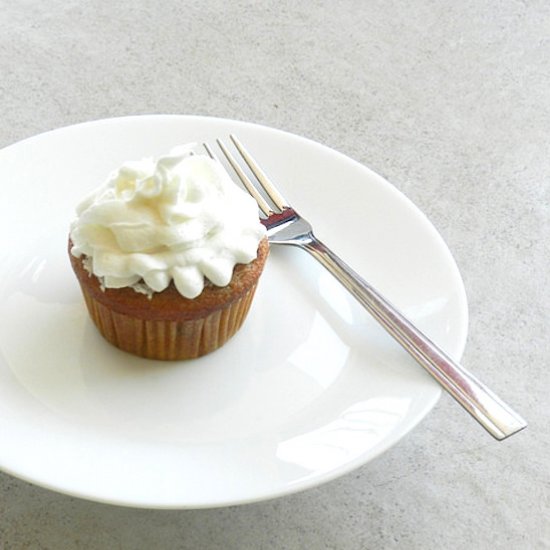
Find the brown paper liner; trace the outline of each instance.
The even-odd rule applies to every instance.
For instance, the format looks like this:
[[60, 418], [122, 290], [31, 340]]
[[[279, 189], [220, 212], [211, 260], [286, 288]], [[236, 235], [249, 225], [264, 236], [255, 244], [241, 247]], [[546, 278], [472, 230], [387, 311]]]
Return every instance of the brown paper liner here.
[[239, 330], [247, 316], [256, 288], [255, 284], [241, 298], [222, 308], [200, 318], [180, 321], [146, 320], [116, 312], [95, 299], [85, 287], [81, 287], [90, 316], [99, 331], [107, 341], [122, 350], [142, 357], [160, 360], [180, 360], [196, 358], [209, 353], [220, 347]]
[[[257, 258], [249, 264], [239, 264], [235, 267], [231, 283], [223, 289], [208, 283], [199, 297], [192, 299], [183, 298], [172, 284], [162, 292], [154, 295], [152, 300], [130, 288], [116, 289], [103, 289], [98, 279], [85, 269], [83, 258], [76, 258], [69, 253], [72, 266], [78, 279], [91, 318], [101, 334], [112, 344], [125, 351], [143, 357], [160, 360], [179, 360], [196, 358], [216, 350], [237, 332], [242, 325], [250, 308], [269, 250], [267, 239], [263, 238], [259, 246]], [[69, 240], [69, 252], [72, 245]]]

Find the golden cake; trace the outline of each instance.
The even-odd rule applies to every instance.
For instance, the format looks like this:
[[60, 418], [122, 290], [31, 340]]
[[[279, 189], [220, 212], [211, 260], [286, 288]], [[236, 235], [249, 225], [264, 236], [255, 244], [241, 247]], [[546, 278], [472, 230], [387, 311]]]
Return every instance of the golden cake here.
[[196, 358], [218, 349], [241, 327], [250, 307], [269, 249], [265, 231], [258, 218], [256, 202], [232, 182], [221, 166], [207, 156], [190, 154], [190, 147], [181, 147], [157, 159], [150, 158], [123, 165], [77, 207], [77, 218], [72, 222], [69, 240], [69, 256], [91, 318], [99, 331], [110, 343], [127, 352], [150, 359], [175, 360]]

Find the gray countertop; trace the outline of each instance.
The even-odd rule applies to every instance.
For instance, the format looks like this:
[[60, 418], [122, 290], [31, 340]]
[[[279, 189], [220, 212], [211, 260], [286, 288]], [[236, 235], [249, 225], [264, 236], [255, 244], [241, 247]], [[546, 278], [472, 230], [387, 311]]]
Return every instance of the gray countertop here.
[[133, 1], [0, 1], [0, 147], [40, 132], [87, 120], [131, 114], [166, 113], [210, 115], [261, 123], [311, 138], [348, 155], [383, 175], [423, 210], [443, 236], [459, 265], [470, 302], [470, 331], [463, 362], [519, 410], [529, 422], [528, 430], [498, 444], [445, 395], [422, 423], [388, 452], [353, 472], [317, 488], [272, 501], [212, 510], [163, 511], [124, 508], [67, 497], [0, 473], [0, 549], [143, 548], [474, 549], [497, 548], [550, 548], [550, 409], [546, 401], [550, 387], [549, 297], [550, 189], [550, 5], [546, 0], [485, 2], [347, 0], [295, 2], [137, 0]]

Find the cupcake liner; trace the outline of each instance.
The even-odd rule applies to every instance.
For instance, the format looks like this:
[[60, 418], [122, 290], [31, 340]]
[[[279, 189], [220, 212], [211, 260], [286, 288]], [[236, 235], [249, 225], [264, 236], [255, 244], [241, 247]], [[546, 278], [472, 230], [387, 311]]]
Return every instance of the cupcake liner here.
[[70, 252], [72, 244], [69, 239], [69, 252], [71, 264], [79, 282], [90, 317], [100, 333], [107, 341], [122, 350], [141, 357], [160, 360], [180, 360], [197, 358], [217, 349], [227, 342], [241, 327], [249, 311], [269, 250], [268, 240], [264, 238], [259, 244], [257, 258], [249, 264], [239, 264], [235, 266], [231, 283], [224, 288], [208, 283], [198, 298], [190, 299], [181, 296], [173, 283], [166, 289], [149, 297], [129, 287], [117, 289], [105, 289], [98, 278], [88, 271], [85, 257], [75, 257]]
[[177, 360], [192, 359], [208, 354], [225, 344], [241, 327], [249, 311], [257, 285], [255, 284], [237, 299], [221, 308], [195, 319], [175, 320], [157, 320], [145, 319], [114, 311], [96, 299], [86, 286], [80, 285], [91, 318], [99, 331], [106, 340], [121, 350], [146, 358], [160, 360]]

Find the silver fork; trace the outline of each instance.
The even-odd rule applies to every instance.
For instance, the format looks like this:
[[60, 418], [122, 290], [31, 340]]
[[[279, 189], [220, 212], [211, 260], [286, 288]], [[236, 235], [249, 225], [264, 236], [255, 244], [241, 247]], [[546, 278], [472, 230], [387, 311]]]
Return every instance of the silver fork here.
[[[262, 221], [267, 229], [270, 244], [293, 245], [307, 251], [337, 278], [372, 315], [416, 360], [431, 375], [497, 440], [503, 440], [526, 427], [526, 422], [488, 388], [446, 354], [404, 316], [392, 304], [325, 245], [314, 236], [312, 226], [284, 199], [253, 158], [234, 135], [230, 135], [231, 140], [270, 201], [272, 206], [265, 200], [231, 153], [221, 140], [216, 141], [231, 166], [249, 193], [255, 198], [264, 217]], [[216, 158], [211, 148], [205, 143], [205, 149], [212, 158]]]

